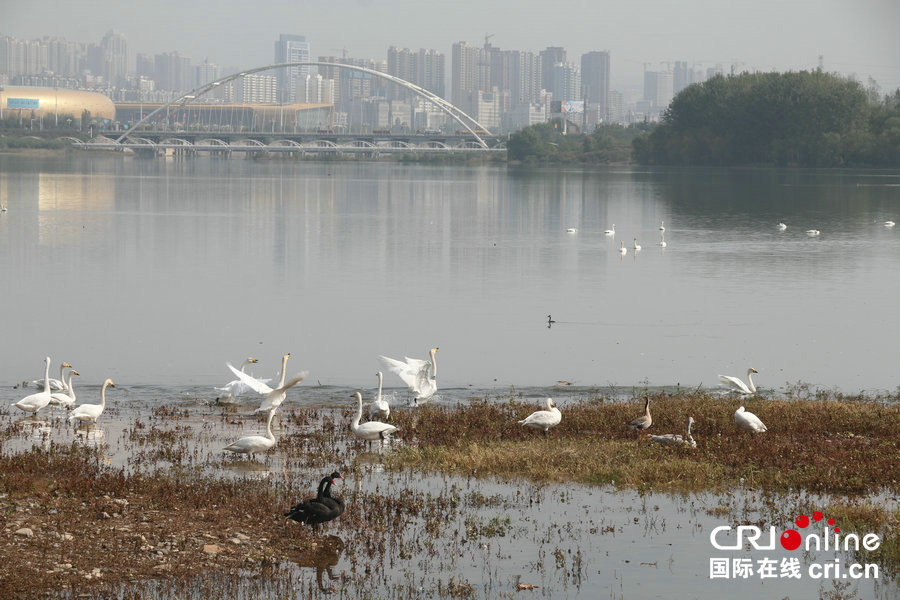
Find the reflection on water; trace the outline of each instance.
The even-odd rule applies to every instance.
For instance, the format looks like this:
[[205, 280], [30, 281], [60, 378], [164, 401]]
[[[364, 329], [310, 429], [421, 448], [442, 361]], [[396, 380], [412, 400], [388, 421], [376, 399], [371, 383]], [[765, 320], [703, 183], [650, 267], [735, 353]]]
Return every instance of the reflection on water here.
[[[508, 171], [502, 168], [410, 167], [393, 164], [323, 164], [239, 161], [149, 161], [78, 156], [61, 159], [0, 158], [0, 184], [11, 209], [1, 222], [0, 254], [12, 292], [1, 299], [4, 314], [16, 315], [7, 336], [21, 341], [0, 375], [8, 384], [35, 377], [47, 352], [76, 364], [87, 381], [213, 387], [223, 382], [224, 361], [253, 353], [259, 374], [277, 373], [280, 355], [292, 350], [292, 369], [310, 371], [310, 384], [370, 387], [378, 355], [421, 356], [432, 346], [442, 347], [439, 388], [546, 386], [563, 379], [583, 386], [710, 385], [719, 373], [755, 365], [764, 388], [777, 390], [799, 381], [850, 392], [893, 389], [897, 384], [889, 358], [900, 350], [900, 325], [889, 317], [900, 283], [892, 274], [900, 253], [900, 232], [880, 224], [896, 216], [899, 173], [761, 170], [632, 169]], [[66, 292], [69, 302], [61, 304], [31, 283], [41, 279]], [[620, 242], [631, 248], [636, 236], [644, 250], [619, 254]], [[666, 222], [665, 249], [657, 246], [659, 222]], [[544, 316], [550, 312], [558, 322], [548, 329]], [[822, 232], [816, 239], [804, 235], [811, 227]], [[602, 234], [616, 222], [616, 235]], [[63, 321], [68, 335], [57, 335]]]
[[37, 446], [44, 450], [50, 450], [52, 430], [48, 421], [34, 415], [15, 420], [15, 425], [23, 431], [25, 435], [25, 439], [34, 446]]
[[86, 447], [101, 449], [103, 445], [105, 435], [105, 431], [100, 425], [93, 423], [77, 426], [74, 430], [75, 437], [74, 438], [75, 442]]
[[316, 582], [319, 590], [328, 593], [334, 592], [334, 587], [330, 584], [327, 588], [323, 579], [325, 573], [332, 582], [338, 580], [339, 576], [334, 574], [332, 569], [336, 566], [345, 547], [344, 541], [340, 537], [333, 535], [328, 535], [317, 539], [310, 549], [290, 556], [289, 560], [301, 569], [308, 568], [315, 569]]

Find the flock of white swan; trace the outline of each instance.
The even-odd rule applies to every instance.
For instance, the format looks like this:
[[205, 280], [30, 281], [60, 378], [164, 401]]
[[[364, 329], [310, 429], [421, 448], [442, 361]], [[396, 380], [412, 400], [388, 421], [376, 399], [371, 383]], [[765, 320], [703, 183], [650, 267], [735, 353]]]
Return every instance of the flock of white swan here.
[[[236, 378], [223, 386], [214, 389], [222, 394], [215, 400], [220, 404], [237, 403], [241, 396], [255, 394], [261, 402], [253, 414], [267, 413], [266, 435], [244, 436], [224, 447], [224, 451], [252, 456], [256, 453], [267, 451], [275, 446], [276, 439], [272, 430], [272, 422], [277, 410], [284, 401], [288, 390], [309, 376], [306, 371], [286, 380], [287, 364], [291, 354], [287, 353], [282, 358], [280, 377], [276, 388], [269, 386], [270, 379], [259, 379], [245, 372], [246, 366], [259, 362], [252, 356], [243, 361], [239, 370], [229, 363], [225, 364]], [[75, 406], [76, 397], [72, 378], [80, 374], [67, 362], [61, 363], [59, 380], [50, 377], [50, 356], [44, 358], [45, 366], [44, 378], [30, 382], [43, 390], [27, 396], [11, 405], [33, 415], [50, 404], [70, 409], [68, 421], [95, 424], [105, 409], [107, 387], [116, 387], [112, 379], [106, 379], [101, 388], [99, 404], [86, 403]], [[439, 348], [431, 348], [428, 360], [408, 358], [401, 360], [378, 356], [387, 369], [398, 376], [406, 385], [413, 396], [412, 405], [417, 406], [433, 397], [437, 389], [437, 373], [436, 354]], [[379, 370], [377, 392], [368, 409], [368, 421], [361, 423], [363, 415], [363, 399], [360, 391], [352, 394], [357, 404], [357, 412], [349, 425], [353, 435], [360, 440], [384, 442], [389, 436], [397, 431], [397, 427], [386, 422], [390, 416], [390, 404], [382, 394], [383, 373]], [[546, 410], [537, 410], [517, 424], [540, 431], [545, 435], [562, 420], [561, 412], [552, 399], [546, 398]], [[685, 434], [650, 435], [650, 440], [663, 445], [696, 448], [697, 444], [690, 433], [694, 418], [688, 416]], [[742, 429], [755, 433], [766, 432], [767, 428], [758, 417], [741, 406], [734, 414], [735, 423]], [[751, 376], [759, 371], [750, 367], [747, 372], [747, 384], [737, 377], [720, 375], [721, 381], [729, 386], [731, 391], [744, 395], [757, 393]], [[641, 436], [651, 425], [650, 398], [646, 397], [643, 414], [624, 424]], [[64, 371], [71, 368], [66, 379]]]
[[[656, 245], [664, 249], [668, 245], [665, 239], [665, 230], [664, 221], [661, 221], [659, 228], [660, 236], [660, 240]], [[606, 237], [616, 237], [616, 225], [613, 223], [611, 227], [603, 232]], [[638, 238], [633, 236], [633, 244], [631, 249], [636, 253], [642, 250], [642, 246], [638, 242]], [[896, 223], [890, 219], [885, 221], [876, 221], [876, 223], [888, 228], [894, 227]], [[620, 241], [619, 253], [623, 256], [627, 254], [629, 250], [624, 241]], [[809, 229], [804, 232], [809, 237], [816, 237], [820, 236], [820, 230], [814, 229]], [[779, 231], [786, 231], [789, 227], [783, 222], [779, 222], [775, 228]], [[568, 227], [565, 232], [572, 234], [577, 233], [578, 229], [574, 227]]]

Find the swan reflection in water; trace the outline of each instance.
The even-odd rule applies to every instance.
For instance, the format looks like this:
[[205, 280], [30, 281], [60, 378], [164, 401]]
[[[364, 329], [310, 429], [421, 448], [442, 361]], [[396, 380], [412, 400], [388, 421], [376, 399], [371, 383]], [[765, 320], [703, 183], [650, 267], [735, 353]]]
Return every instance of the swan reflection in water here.
[[30, 415], [19, 420], [15, 421], [15, 425], [21, 428], [25, 434], [27, 439], [35, 446], [39, 446], [44, 450], [49, 450], [51, 444], [50, 439], [52, 431], [48, 421], [40, 418], [34, 415]]
[[326, 588], [323, 581], [323, 573], [327, 573], [331, 582], [340, 578], [332, 572], [332, 568], [338, 564], [345, 545], [340, 537], [333, 535], [328, 535], [321, 538], [317, 538], [308, 549], [289, 556], [290, 560], [302, 568], [315, 568], [318, 588], [325, 593], [330, 593], [334, 590], [333, 586]]
[[95, 423], [88, 423], [78, 427], [74, 431], [75, 437], [74, 442], [86, 447], [99, 448], [103, 445], [105, 437], [105, 430], [99, 425]]
[[223, 465], [225, 469], [239, 476], [257, 480], [262, 480], [272, 476], [273, 473], [270, 467], [260, 462], [247, 460], [247, 461], [228, 462]]

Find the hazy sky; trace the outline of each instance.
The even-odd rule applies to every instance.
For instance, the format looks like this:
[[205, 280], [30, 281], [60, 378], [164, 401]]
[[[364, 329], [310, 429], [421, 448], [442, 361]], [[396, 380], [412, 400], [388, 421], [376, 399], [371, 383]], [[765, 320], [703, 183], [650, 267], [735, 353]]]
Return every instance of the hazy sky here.
[[304, 34], [310, 43], [313, 59], [321, 55], [340, 55], [345, 46], [350, 57], [385, 59], [387, 47], [430, 48], [446, 53], [448, 71], [452, 44], [458, 40], [481, 46], [486, 34], [492, 34], [491, 43], [504, 49], [539, 51], [549, 46], [565, 46], [570, 62], [580, 62], [580, 55], [591, 50], [610, 50], [613, 88], [640, 83], [645, 62], [650, 70], [663, 70], [666, 61], [685, 60], [704, 69], [720, 62], [727, 70], [732, 63], [746, 69], [795, 70], [815, 68], [822, 54], [826, 71], [856, 75], [863, 83], [872, 75], [886, 92], [900, 85], [900, 0], [588, 0], [557, 2], [526, 0], [259, 0], [156, 0], [152, 2], [127, 0], [6, 0], [0, 33], [27, 39], [49, 35], [81, 42], [98, 42], [109, 28], [126, 35], [132, 67], [136, 53], [150, 54], [178, 50], [198, 64], [205, 58], [224, 67], [248, 68], [273, 62], [273, 44], [279, 33]]

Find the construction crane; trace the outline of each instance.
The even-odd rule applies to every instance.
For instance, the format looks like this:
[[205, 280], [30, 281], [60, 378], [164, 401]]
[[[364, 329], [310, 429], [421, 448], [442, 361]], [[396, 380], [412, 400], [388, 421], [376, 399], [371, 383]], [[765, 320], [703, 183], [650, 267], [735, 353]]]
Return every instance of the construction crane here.
[[340, 48], [333, 48], [330, 50], [335, 51], [341, 51], [342, 53], [342, 58], [345, 59], [347, 58], [348, 48], [344, 47]]
[[486, 32], [485, 36], [484, 41], [485, 39], [484, 45], [485, 49], [487, 49], [489, 45], [489, 39], [495, 35], [496, 34], [487, 34]]

